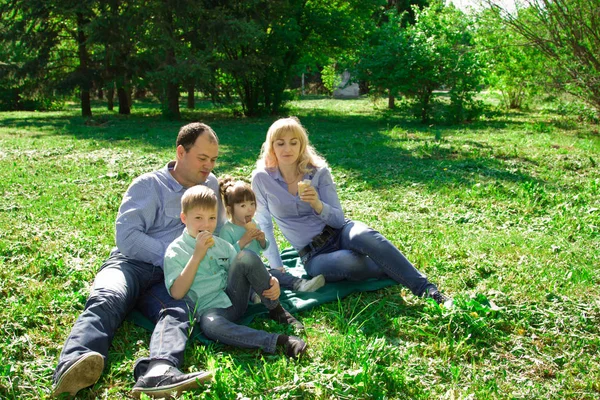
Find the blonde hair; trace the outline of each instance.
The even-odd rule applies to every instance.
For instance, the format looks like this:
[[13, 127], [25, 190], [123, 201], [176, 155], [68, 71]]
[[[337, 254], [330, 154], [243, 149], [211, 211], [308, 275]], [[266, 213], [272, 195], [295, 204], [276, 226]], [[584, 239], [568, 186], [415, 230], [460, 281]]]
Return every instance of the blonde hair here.
[[182, 212], [186, 214], [194, 208], [212, 209], [217, 207], [217, 197], [213, 190], [203, 185], [196, 185], [186, 190], [181, 199]]
[[289, 117], [280, 119], [274, 122], [267, 131], [266, 139], [261, 148], [261, 153], [257, 163], [257, 167], [272, 170], [278, 168], [278, 162], [273, 149], [273, 143], [286, 133], [291, 133], [300, 141], [300, 149], [297, 167], [298, 172], [303, 174], [312, 171], [314, 168], [327, 167], [326, 161], [316, 151], [309, 141], [307, 131], [296, 117]]

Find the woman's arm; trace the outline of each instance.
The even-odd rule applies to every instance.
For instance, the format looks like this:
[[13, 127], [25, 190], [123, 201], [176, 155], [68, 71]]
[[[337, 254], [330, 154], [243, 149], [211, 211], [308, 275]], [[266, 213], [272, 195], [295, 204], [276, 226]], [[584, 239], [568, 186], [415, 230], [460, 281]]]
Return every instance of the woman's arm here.
[[269, 244], [268, 248], [263, 252], [268, 261], [271, 268], [283, 268], [283, 262], [274, 236], [272, 216], [269, 210], [267, 197], [262, 179], [272, 179], [265, 174], [257, 173], [253, 176], [252, 183], [252, 188], [256, 196], [257, 206], [257, 210], [255, 216], [257, 223], [261, 226], [264, 233]]
[[300, 197], [303, 201], [307, 201], [311, 206], [318, 217], [326, 224], [335, 228], [340, 228], [344, 222], [344, 214], [339, 199], [336, 188], [329, 170], [326, 168], [321, 168], [315, 175], [311, 184]]

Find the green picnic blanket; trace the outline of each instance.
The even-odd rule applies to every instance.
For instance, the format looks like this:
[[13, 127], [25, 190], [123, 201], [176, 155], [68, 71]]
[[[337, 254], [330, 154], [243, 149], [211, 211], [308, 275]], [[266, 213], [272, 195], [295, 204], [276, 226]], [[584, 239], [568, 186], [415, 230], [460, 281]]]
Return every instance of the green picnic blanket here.
[[[282, 289], [279, 301], [283, 307], [291, 313], [295, 314], [301, 311], [305, 311], [324, 303], [335, 301], [339, 298], [343, 298], [354, 292], [373, 291], [396, 284], [395, 280], [389, 279], [383, 279], [381, 280], [372, 279], [368, 280], [356, 282], [346, 280], [327, 284], [315, 292], [296, 292]], [[288, 272], [298, 277], [307, 277], [306, 272], [298, 255], [294, 249], [287, 249], [282, 252], [282, 258]], [[249, 306], [245, 315], [239, 323], [247, 325], [257, 316], [261, 314], [267, 314], [267, 309], [261, 304], [253, 304]], [[129, 320], [142, 327], [150, 331], [154, 330], [154, 324], [139, 312], [134, 310], [129, 314]], [[203, 343], [210, 343], [210, 340], [203, 336], [199, 330], [195, 329], [191, 336], [196, 340]]]

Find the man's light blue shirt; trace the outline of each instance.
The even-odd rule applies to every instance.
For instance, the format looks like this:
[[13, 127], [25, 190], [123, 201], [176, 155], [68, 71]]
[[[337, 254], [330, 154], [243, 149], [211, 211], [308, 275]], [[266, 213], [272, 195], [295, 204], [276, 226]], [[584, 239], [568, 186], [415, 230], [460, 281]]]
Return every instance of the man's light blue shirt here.
[[[116, 244], [119, 251], [127, 257], [162, 267], [166, 249], [175, 239], [181, 235], [185, 226], [180, 219], [181, 207], [181, 198], [186, 189], [172, 176], [170, 171], [174, 168], [175, 161], [171, 161], [163, 169], [144, 174], [134, 180], [125, 193], [116, 220]], [[212, 189], [218, 197], [218, 220], [216, 234], [227, 219], [219, 191], [218, 179], [211, 173], [205, 183], [200, 183]]]
[[[234, 246], [235, 250], [240, 252], [239, 241], [243, 236], [246, 232], [246, 228], [235, 224], [228, 220], [223, 226], [220, 231], [219, 236]], [[257, 239], [253, 239], [249, 244], [247, 244], [244, 248], [252, 251], [259, 255], [265, 250], [269, 248], [269, 241], [270, 240], [266, 239], [266, 244], [264, 250]], [[260, 224], [257, 224], [257, 229], [261, 230]]]
[[[233, 246], [221, 238], [214, 236], [214, 245], [209, 248], [199, 265], [191, 287], [186, 295], [196, 304], [195, 314], [198, 316], [208, 309], [213, 308], [228, 308], [233, 304], [225, 291], [227, 286], [228, 272], [230, 266], [237, 253]], [[181, 236], [168, 246], [164, 261], [164, 272], [166, 289], [170, 292], [171, 287], [186, 266], [193, 254], [196, 243], [195, 239], [185, 229]]]
[[273, 226], [273, 220], [275, 220], [284, 236], [296, 250], [300, 250], [311, 242], [312, 238], [320, 233], [326, 225], [336, 228], [341, 228], [344, 223], [344, 215], [329, 168], [323, 167], [306, 174], [302, 179], [311, 179], [311, 184], [316, 190], [323, 205], [322, 213], [317, 214], [308, 203], [300, 200], [299, 196], [289, 193], [287, 185], [278, 168], [272, 169], [258, 169], [253, 172], [252, 187], [256, 195], [257, 207], [256, 219], [263, 228], [266, 238], [272, 243], [264, 253], [269, 262], [271, 268], [283, 266], [280, 253], [274, 237]]

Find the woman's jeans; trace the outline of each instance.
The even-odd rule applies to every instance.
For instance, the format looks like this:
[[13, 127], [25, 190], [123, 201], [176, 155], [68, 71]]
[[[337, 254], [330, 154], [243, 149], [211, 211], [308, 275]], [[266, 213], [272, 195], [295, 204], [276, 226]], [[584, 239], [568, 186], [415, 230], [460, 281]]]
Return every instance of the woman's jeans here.
[[97, 274], [84, 310], [75, 323], [64, 345], [54, 376], [55, 382], [65, 370], [83, 355], [92, 351], [98, 352], [106, 359], [109, 347], [116, 331], [131, 310], [136, 308], [156, 325], [150, 339], [150, 357], [139, 359], [136, 363], [134, 374], [136, 379], [145, 372], [151, 360], [165, 360], [177, 367], [182, 363], [186, 344], [191, 327], [190, 312], [194, 307], [186, 300], [174, 300], [169, 294], [165, 286], [162, 268], [126, 257], [118, 252], [113, 252]]
[[380, 278], [388, 277], [407, 287], [417, 296], [423, 295], [427, 289], [435, 287], [423, 274], [416, 269], [394, 245], [381, 234], [360, 222], [347, 220], [344, 226], [339, 230], [338, 234], [332, 237], [321, 247], [306, 254], [302, 258], [307, 273], [312, 276], [323, 274], [328, 282], [332, 282], [345, 279], [355, 281], [359, 281], [371, 278]]
[[303, 279], [296, 277], [290, 273], [273, 268], [272, 268], [267, 271], [279, 281], [280, 288], [292, 290], [296, 290], [296, 286], [300, 284]]
[[201, 330], [209, 339], [233, 346], [244, 348], [259, 348], [270, 353], [274, 353], [279, 334], [275, 334], [250, 328], [236, 323], [247, 310], [250, 290], [254, 289], [259, 295], [263, 304], [270, 310], [276, 308], [279, 304], [279, 300], [270, 300], [262, 296], [263, 291], [269, 289], [271, 276], [256, 253], [248, 250], [242, 250], [236, 257], [230, 267], [226, 291], [233, 305], [227, 308], [213, 308], [206, 311], [200, 316], [199, 325]]

